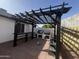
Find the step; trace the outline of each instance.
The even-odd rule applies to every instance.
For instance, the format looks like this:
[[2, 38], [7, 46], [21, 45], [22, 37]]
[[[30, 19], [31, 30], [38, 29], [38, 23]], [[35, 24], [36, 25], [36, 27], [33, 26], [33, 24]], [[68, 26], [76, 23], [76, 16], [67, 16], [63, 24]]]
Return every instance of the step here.
[[50, 42], [50, 45], [52, 45], [56, 46], [56, 42]]
[[49, 52], [50, 51], [54, 53], [56, 52], [56, 49], [54, 47], [50, 46], [49, 48]]

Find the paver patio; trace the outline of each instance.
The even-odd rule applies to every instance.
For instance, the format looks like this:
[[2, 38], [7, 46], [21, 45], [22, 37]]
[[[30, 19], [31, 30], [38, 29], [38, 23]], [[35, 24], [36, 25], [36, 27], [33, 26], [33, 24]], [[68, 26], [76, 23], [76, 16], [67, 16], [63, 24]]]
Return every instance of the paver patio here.
[[[12, 47], [12, 42], [5, 43], [0, 45], [0, 56], [5, 56], [5, 57], [0, 57], [0, 59], [54, 59], [54, 55], [49, 52], [49, 40], [42, 40], [42, 39], [33, 39], [33, 40], [31, 40], [29, 39], [27, 42], [25, 42], [22, 40], [18, 42], [18, 46], [17, 47]], [[39, 41], [40, 42], [40, 44], [37, 44], [37, 41]], [[7, 56], [7, 57], [6, 57]]]

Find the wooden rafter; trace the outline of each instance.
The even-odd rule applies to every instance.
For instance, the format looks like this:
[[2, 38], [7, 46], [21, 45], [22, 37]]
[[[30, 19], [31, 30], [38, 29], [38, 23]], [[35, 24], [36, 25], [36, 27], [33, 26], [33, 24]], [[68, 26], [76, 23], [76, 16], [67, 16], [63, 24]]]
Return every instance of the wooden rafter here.
[[47, 19], [43, 13], [42, 9], [40, 7], [40, 11], [47, 22], [48, 23], [49, 23]]
[[36, 12], [32, 10], [33, 14], [38, 18], [44, 23], [45, 23], [43, 19], [39, 18], [41, 17], [39, 16], [35, 13]]
[[43, 23], [41, 21], [31, 15], [27, 12], [25, 11], [26, 14], [35, 20], [40, 23]]
[[[33, 22], [37, 24], [43, 24], [50, 23], [48, 19], [47, 19], [45, 15], [49, 16], [53, 21], [51, 22], [52, 24], [54, 20], [54, 23], [57, 23], [59, 21], [55, 19], [52, 15], [54, 14], [58, 15], [59, 13], [63, 14], [67, 12], [72, 8], [70, 7], [64, 7], [64, 6], [69, 4], [65, 3], [61, 4], [63, 5], [52, 6], [54, 7], [51, 6], [47, 8], [42, 8], [38, 10], [33, 10], [30, 12], [24, 12], [27, 14], [20, 13], [20, 17], [21, 15], [23, 19], [25, 17], [26, 20], [22, 19], [24, 20], [20, 19], [20, 21], [30, 22], [34, 23]], [[44, 19], [43, 19], [39, 16], [43, 16], [45, 18], [46, 22], [45, 23]], [[59, 8], [58, 9], [58, 7], [59, 7]], [[54, 9], [53, 10], [53, 8], [54, 8]], [[31, 14], [31, 12], [32, 12], [32, 13]], [[35, 17], [34, 18], [34, 16], [35, 16]]]
[[12, 19], [14, 19], [19, 22], [28, 23], [26, 24], [31, 24], [31, 23], [24, 20], [20, 18], [19, 17], [19, 16], [15, 14], [15, 16], [14, 14]]
[[33, 20], [34, 19], [29, 18], [25, 15], [22, 13], [19, 14], [23, 17], [25, 17], [26, 20], [31, 22], [33, 23], [37, 22]]
[[28, 23], [32, 23], [30, 20], [26, 19], [25, 19], [19, 15], [17, 14], [15, 14], [18, 18], [22, 20], [27, 22]]
[[[51, 7], [52, 8], [55, 8], [63, 6], [62, 5], [61, 3], [60, 5], [52, 6]], [[42, 10], [45, 10], [50, 8], [50, 7], [45, 8], [42, 8]], [[68, 5], [68, 3], [64, 3], [64, 6]], [[41, 11], [39, 9], [37, 10], [33, 10], [36, 12], [37, 11]]]
[[55, 20], [52, 16], [52, 12], [51, 14], [52, 10], [52, 7], [50, 5], [50, 9], [49, 7], [50, 11], [48, 15], [53, 21], [57, 23], [59, 21], [57, 21], [55, 17]]

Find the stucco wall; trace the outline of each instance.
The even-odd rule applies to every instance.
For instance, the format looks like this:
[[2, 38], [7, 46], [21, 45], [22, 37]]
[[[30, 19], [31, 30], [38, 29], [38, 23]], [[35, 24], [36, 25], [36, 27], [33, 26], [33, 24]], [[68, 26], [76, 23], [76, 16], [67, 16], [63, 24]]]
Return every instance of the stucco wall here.
[[3, 17], [0, 16], [0, 43], [2, 43], [8, 41], [13, 40], [14, 37], [13, 32], [14, 34], [14, 29], [15, 21], [12, 20], [7, 18]]
[[[15, 21], [7, 18], [3, 17], [0, 16], [0, 43], [1, 43], [15, 39], [14, 38], [14, 33], [13, 35], [14, 31]], [[24, 32], [32, 32], [32, 26], [28, 24], [25, 24]]]
[[32, 25], [29, 24], [25, 24], [25, 30], [23, 31], [28, 32], [32, 32]]

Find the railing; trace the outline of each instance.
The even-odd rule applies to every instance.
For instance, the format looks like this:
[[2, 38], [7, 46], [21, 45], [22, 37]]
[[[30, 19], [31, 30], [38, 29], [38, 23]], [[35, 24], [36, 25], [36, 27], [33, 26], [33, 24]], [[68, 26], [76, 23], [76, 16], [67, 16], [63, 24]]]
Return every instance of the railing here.
[[62, 40], [61, 41], [69, 48], [78, 56], [79, 56], [79, 29], [74, 29], [63, 27], [62, 28]]

